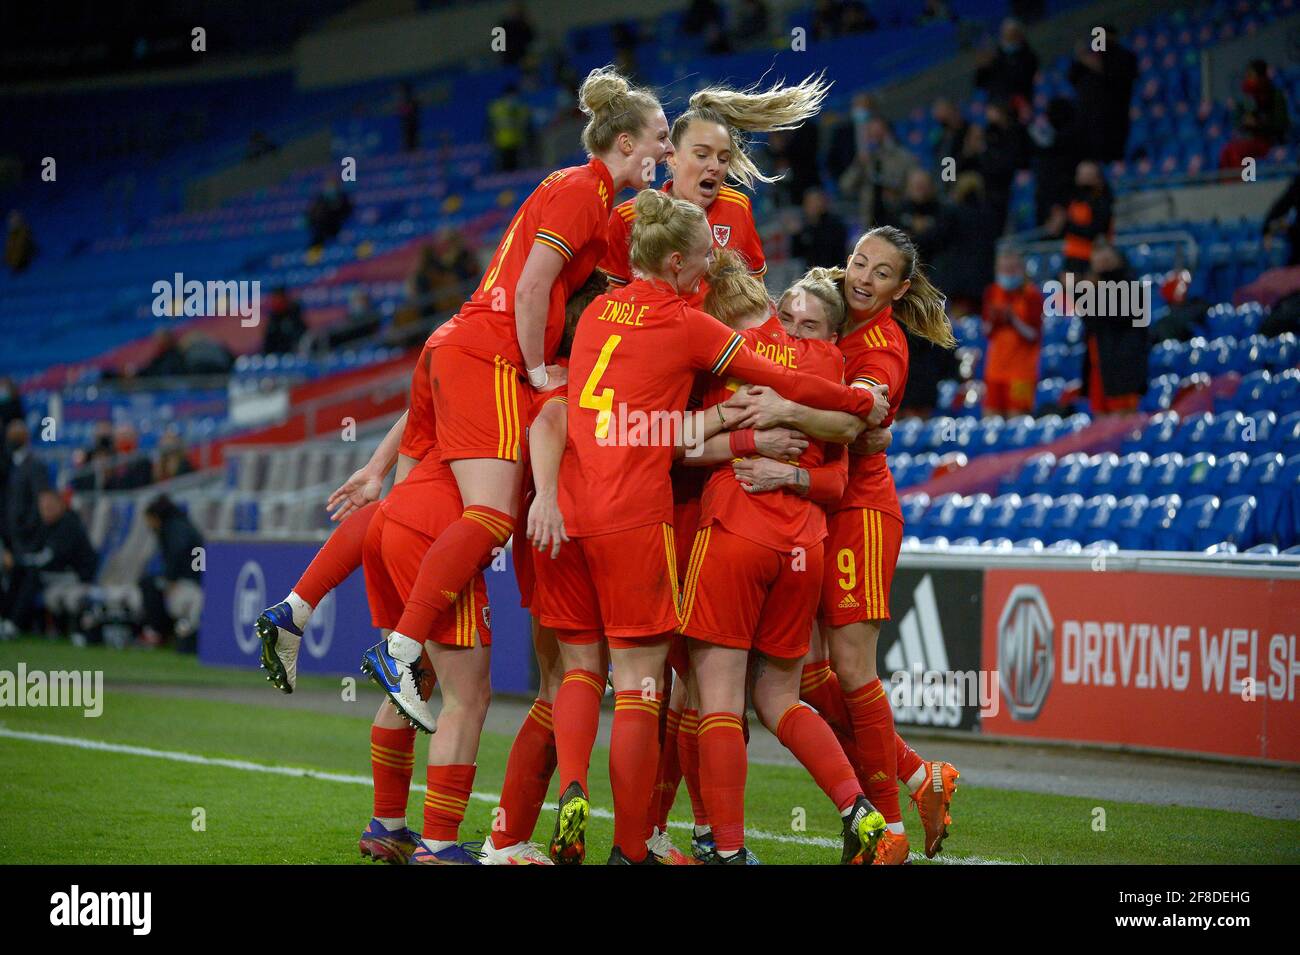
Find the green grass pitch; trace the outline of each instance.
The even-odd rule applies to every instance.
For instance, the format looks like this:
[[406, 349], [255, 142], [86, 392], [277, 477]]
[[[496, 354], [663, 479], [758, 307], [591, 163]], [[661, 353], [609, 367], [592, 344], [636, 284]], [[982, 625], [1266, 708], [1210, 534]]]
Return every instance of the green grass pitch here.
[[[260, 686], [272, 697], [259, 672], [212, 670], [170, 653], [116, 652], [29, 641], [0, 645], [0, 669], [13, 671], [20, 659], [31, 669], [99, 669], [105, 672], [106, 697], [102, 716], [91, 719], [72, 709], [2, 708], [0, 716], [0, 863], [358, 863], [356, 838], [371, 815], [367, 726], [379, 697], [359, 682], [355, 716], [321, 714], [260, 705], [117, 689], [126, 683], [212, 692], [210, 688]], [[962, 784], [953, 806], [955, 824], [943, 858], [1037, 863], [1300, 863], [1300, 824], [1214, 810], [1162, 807], [989, 789]], [[751, 765], [746, 806], [749, 845], [766, 864], [828, 864], [838, 861], [839, 816], [802, 770], [795, 767]], [[280, 768], [276, 772], [33, 741], [5, 733], [39, 734]], [[483, 794], [499, 793], [510, 737], [488, 732], [481, 743], [476, 789]], [[472, 799], [461, 838], [480, 839], [490, 830], [492, 798]], [[610, 808], [605, 750], [596, 750], [592, 768], [593, 804], [598, 811]], [[598, 814], [589, 829], [589, 862], [605, 861], [613, 824]], [[690, 807], [683, 788], [672, 818], [686, 824]], [[548, 838], [554, 811], [544, 809], [535, 839]], [[340, 689], [335, 679], [302, 678], [305, 687]], [[423, 793], [414, 792], [407, 817], [418, 825]], [[1092, 830], [1093, 808], [1106, 808], [1106, 832]], [[920, 825], [910, 807], [903, 815], [917, 846]], [[416, 783], [423, 781], [423, 743], [417, 740]], [[295, 769], [330, 774], [323, 778], [288, 774]], [[679, 847], [689, 842], [684, 828], [673, 829]]]

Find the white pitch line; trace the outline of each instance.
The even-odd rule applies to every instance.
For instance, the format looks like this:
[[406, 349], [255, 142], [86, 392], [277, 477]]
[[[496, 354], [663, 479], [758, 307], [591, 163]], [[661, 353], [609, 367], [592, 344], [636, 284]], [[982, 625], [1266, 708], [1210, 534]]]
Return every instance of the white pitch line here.
[[[304, 768], [264, 764], [241, 760], [207, 756], [179, 751], [167, 751], [126, 744], [112, 743], [89, 739], [13, 730], [0, 726], [0, 737], [98, 751], [298, 778], [306, 778], [371, 787], [374, 783], [370, 777]], [[747, 828], [746, 839], [837, 850], [841, 845], [840, 841], [826, 837], [789, 835]], [[986, 859], [979, 857], [951, 857], [937, 856], [932, 862], [961, 865], [992, 865], [1015, 864], [1005, 860]], [[499, 804], [500, 794], [474, 791], [471, 798], [495, 805]], [[613, 813], [600, 807], [593, 807], [590, 815], [612, 821]], [[694, 827], [689, 822], [669, 821], [670, 828], [690, 830]], [[414, 782], [410, 788], [414, 791], [426, 791], [426, 786]], [[924, 859], [923, 854], [912, 852], [912, 860]], [[546, 803], [544, 809], [555, 810], [556, 803]]]

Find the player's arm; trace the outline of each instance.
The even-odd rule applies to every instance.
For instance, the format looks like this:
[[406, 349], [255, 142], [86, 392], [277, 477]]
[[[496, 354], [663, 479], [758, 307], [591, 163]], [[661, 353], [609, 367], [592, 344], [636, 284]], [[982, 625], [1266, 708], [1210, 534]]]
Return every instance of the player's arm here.
[[746, 422], [755, 429], [787, 428], [799, 431], [815, 439], [841, 444], [851, 443], [866, 427], [866, 421], [852, 414], [815, 408], [786, 399], [772, 389], [762, 386], [750, 385], [736, 393], [730, 404], [738, 410], [746, 413]]
[[[807, 447], [808, 442], [805, 436], [789, 429], [775, 428], [760, 431], [752, 428], [713, 434], [703, 442], [678, 449], [677, 457], [681, 457], [687, 466], [707, 466], [758, 454], [774, 460], [786, 461], [798, 458]], [[711, 414], [717, 409], [720, 414], [726, 413], [726, 405], [716, 405], [702, 413]]]
[[883, 389], [872, 390], [866, 387], [847, 387], [814, 375], [805, 374], [785, 367], [760, 356], [747, 347], [739, 336], [735, 336], [735, 342], [726, 347], [731, 350], [731, 354], [720, 354], [715, 363], [732, 376], [754, 384], [767, 385], [794, 401], [821, 409], [845, 411], [864, 419], [869, 427], [876, 427], [888, 413], [888, 403], [883, 398]]
[[514, 303], [517, 341], [529, 379], [535, 389], [546, 385], [549, 375], [557, 370], [545, 366], [545, 336], [551, 290], [567, 259], [556, 248], [540, 240], [535, 241], [527, 257], [515, 290]]
[[397, 460], [402, 437], [409, 415], [409, 410], [402, 414], [392, 426], [366, 463], [329, 496], [326, 507], [332, 512], [331, 521], [340, 521], [353, 511], [357, 510], [378, 499], [381, 493], [384, 479]]
[[560, 465], [567, 439], [567, 399], [558, 395], [545, 403], [528, 430], [529, 452], [535, 490], [535, 495], [528, 514], [527, 535], [540, 552], [549, 549], [551, 558], [557, 556], [561, 543], [568, 540], [558, 502], [558, 480]]

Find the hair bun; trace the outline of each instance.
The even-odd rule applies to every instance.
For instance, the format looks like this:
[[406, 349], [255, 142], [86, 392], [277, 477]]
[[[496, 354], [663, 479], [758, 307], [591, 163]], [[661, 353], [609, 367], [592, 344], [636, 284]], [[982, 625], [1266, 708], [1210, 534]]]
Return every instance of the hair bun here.
[[634, 207], [638, 218], [649, 224], [655, 224], [667, 222], [674, 214], [674, 203], [672, 198], [662, 191], [652, 188], [640, 190], [636, 198]]
[[614, 112], [615, 105], [621, 99], [626, 99], [631, 89], [627, 80], [612, 67], [603, 67], [591, 71], [582, 84], [578, 96], [580, 110], [589, 115], [596, 116]]

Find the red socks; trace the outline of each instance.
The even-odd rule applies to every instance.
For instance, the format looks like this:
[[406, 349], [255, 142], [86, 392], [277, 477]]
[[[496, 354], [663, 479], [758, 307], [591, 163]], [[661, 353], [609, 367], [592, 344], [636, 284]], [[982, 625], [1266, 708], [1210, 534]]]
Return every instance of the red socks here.
[[898, 779], [905, 782], [909, 781], [922, 766], [924, 761], [901, 737], [895, 734], [895, 743], [897, 774]]
[[887, 823], [901, 823], [897, 772], [896, 736], [893, 718], [886, 690], [878, 678], [845, 695], [845, 702], [852, 721], [860, 762], [869, 774], [865, 784], [867, 797], [884, 816]]
[[471, 791], [476, 768], [474, 764], [450, 764], [446, 765], [431, 765], [427, 767], [427, 789], [424, 807], [424, 826], [421, 837], [430, 841], [457, 841], [459, 825], [463, 820]]
[[665, 731], [661, 749], [655, 788], [655, 794], [652, 798], [652, 818], [649, 825], [666, 832], [668, 817], [676, 796], [683, 774], [679, 757], [678, 740], [682, 715], [678, 712], [668, 708]]
[[552, 717], [555, 730], [555, 742], [560, 793], [572, 782], [577, 781], [585, 793], [589, 793], [588, 772], [591, 754], [597, 734], [600, 712], [600, 704], [605, 688], [605, 680], [599, 674], [583, 670], [571, 670], [566, 672], [553, 705]]
[[500, 829], [494, 821], [493, 844], [499, 850], [532, 837], [557, 761], [552, 719], [552, 705], [537, 698], [526, 716], [510, 750], [500, 803]]
[[829, 659], [806, 664], [803, 668], [801, 683], [800, 698], [815, 708], [825, 721], [838, 733], [852, 734], [852, 726], [837, 675], [831, 670]]
[[703, 799], [716, 847], [720, 851], [737, 851], [744, 846], [744, 793], [747, 768], [747, 757], [741, 715], [734, 713], [716, 712], [703, 715], [700, 719], [698, 735], [699, 751], [700, 781]]
[[414, 743], [416, 732], [414, 727], [391, 729], [371, 725], [371, 757], [374, 788], [374, 817], [379, 818], [405, 818], [408, 803], [414, 760]]
[[708, 817], [701, 791], [699, 767], [699, 742], [698, 737], [699, 717], [698, 710], [686, 709], [682, 712], [677, 739], [679, 762], [691, 802], [695, 825], [700, 828], [708, 826]]
[[379, 502], [371, 502], [348, 516], [326, 540], [293, 589], [295, 593], [314, 608], [331, 591], [338, 586], [354, 571], [361, 566], [363, 545], [369, 525], [379, 506]]
[[647, 850], [645, 843], [647, 822], [658, 763], [660, 693], [648, 698], [639, 690], [616, 692], [609, 761], [609, 767], [614, 809], [614, 844], [634, 863], [645, 858]]
[[466, 507], [459, 519], [451, 523], [426, 551], [396, 632], [422, 643], [426, 641], [437, 619], [449, 610], [467, 584], [491, 562], [493, 549], [504, 545], [514, 531], [514, 520], [507, 514], [482, 506]]
[[852, 767], [827, 723], [814, 711], [802, 703], [796, 703], [789, 707], [780, 719], [776, 729], [777, 738], [796, 757], [840, 811], [852, 805], [862, 790]]

